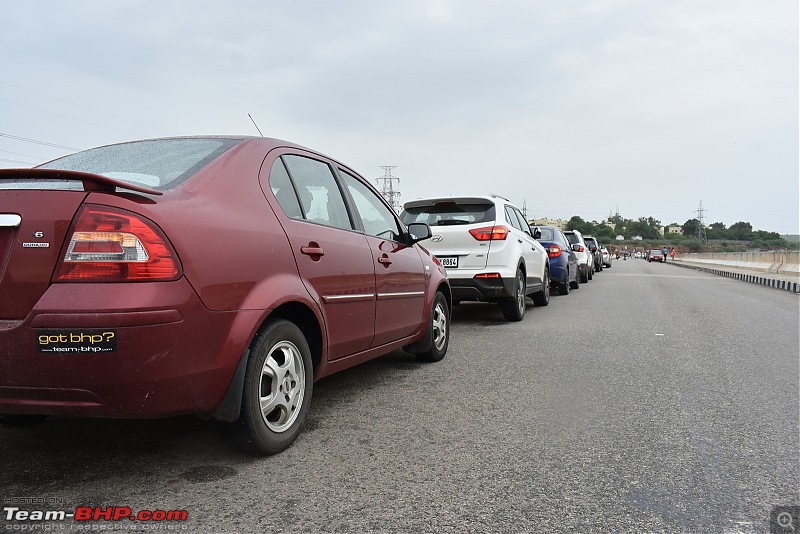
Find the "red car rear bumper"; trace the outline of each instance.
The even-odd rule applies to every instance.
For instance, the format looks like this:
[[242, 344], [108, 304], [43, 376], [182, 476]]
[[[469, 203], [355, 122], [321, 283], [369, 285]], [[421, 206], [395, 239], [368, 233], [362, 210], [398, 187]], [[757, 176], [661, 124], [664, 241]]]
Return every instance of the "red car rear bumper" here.
[[174, 282], [127, 284], [53, 284], [24, 321], [0, 321], [0, 413], [25, 413], [148, 418], [209, 411], [220, 405], [255, 325], [263, 314], [259, 311], [213, 312], [204, 307], [187, 281], [183, 279]]

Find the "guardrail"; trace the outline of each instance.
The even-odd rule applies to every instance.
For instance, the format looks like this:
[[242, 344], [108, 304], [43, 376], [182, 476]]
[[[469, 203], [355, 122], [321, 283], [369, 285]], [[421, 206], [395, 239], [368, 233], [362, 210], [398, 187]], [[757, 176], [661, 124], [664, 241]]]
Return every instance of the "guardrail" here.
[[779, 289], [787, 290], [796, 293], [800, 293], [800, 251], [772, 251], [770, 252], [733, 253], [681, 253], [676, 255], [673, 263], [680, 266], [701, 270], [715, 274]]

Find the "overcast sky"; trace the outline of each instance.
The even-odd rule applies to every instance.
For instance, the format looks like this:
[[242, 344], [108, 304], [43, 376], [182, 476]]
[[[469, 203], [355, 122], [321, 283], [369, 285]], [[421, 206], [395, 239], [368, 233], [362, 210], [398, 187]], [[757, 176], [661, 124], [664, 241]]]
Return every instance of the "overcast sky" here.
[[403, 201], [431, 195], [498, 194], [527, 209], [528, 216], [602, 220], [617, 209], [624, 218], [654, 217], [666, 225], [695, 217], [702, 200], [706, 223], [748, 221], [755, 229], [800, 234], [798, 70], [798, 0], [478, 0], [244, 1], [0, 0], [0, 167], [30, 166], [76, 150], [130, 139], [193, 134], [259, 134], [247, 115], [251, 113], [264, 135], [302, 144], [345, 162], [374, 182], [390, 164]]

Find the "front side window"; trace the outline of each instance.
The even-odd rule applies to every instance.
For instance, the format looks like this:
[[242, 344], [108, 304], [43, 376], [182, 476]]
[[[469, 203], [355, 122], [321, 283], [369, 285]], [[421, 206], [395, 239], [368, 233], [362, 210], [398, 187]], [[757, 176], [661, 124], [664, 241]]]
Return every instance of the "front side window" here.
[[532, 236], [532, 231], [531, 233], [530, 227], [527, 221], [519, 210], [515, 208], [512, 208], [515, 214], [519, 221], [520, 226], [525, 233]]
[[367, 235], [398, 241], [401, 239], [402, 234], [397, 221], [391, 209], [385, 205], [377, 195], [367, 186], [350, 174], [340, 169], [345, 184], [355, 204]]

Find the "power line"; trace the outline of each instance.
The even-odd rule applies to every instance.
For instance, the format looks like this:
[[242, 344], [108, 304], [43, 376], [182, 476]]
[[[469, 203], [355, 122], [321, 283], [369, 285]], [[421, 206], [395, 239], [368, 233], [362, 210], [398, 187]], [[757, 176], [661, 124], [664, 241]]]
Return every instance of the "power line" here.
[[56, 116], [62, 118], [86, 124], [119, 132], [135, 135], [139, 135], [137, 132], [121, 129], [92, 122], [62, 114], [49, 111], [43, 109], [14, 102], [4, 99], [0, 99], [0, 102], [4, 102], [25, 108]]
[[145, 123], [128, 118], [102, 111], [86, 106], [60, 98], [20, 86], [3, 81], [0, 81], [0, 84], [2, 84], [33, 93], [38, 95], [85, 109], [114, 118], [126, 121], [143, 126], [144, 126], [172, 134], [176, 133], [175, 132], [161, 128]]
[[0, 158], [0, 161], [14, 163], [30, 165], [34, 165], [36, 163], [23, 161], [8, 159], [4, 158]]
[[77, 151], [81, 150], [81, 149], [42, 141], [33, 139], [26, 138], [0, 132], [0, 137], [6, 137], [17, 140], [51, 147]]
[[46, 159], [44, 158], [39, 156], [22, 153], [5, 150], [0, 149], [0, 152], [9, 153], [7, 154], [12, 154], [39, 159]]

